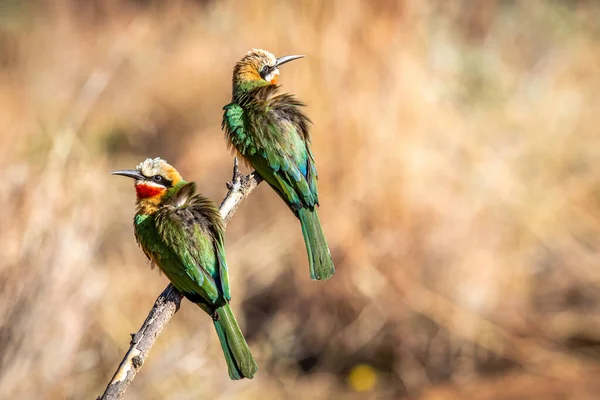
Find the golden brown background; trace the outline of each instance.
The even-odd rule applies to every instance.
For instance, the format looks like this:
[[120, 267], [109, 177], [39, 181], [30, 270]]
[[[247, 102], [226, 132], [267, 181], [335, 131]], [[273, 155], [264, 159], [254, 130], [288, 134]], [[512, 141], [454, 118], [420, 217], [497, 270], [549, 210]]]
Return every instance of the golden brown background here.
[[202, 311], [186, 301], [164, 331], [126, 395], [127, 399], [526, 399], [600, 399], [600, 113], [600, 3], [596, 1], [345, 1], [233, 1], [1, 0], [0, 17], [0, 399], [92, 399], [100, 395], [167, 278], [150, 269], [132, 236], [134, 193], [128, 180], [107, 175], [112, 170], [133, 167], [147, 156], [166, 158], [217, 203], [222, 199], [233, 162], [220, 129], [222, 106], [230, 101], [232, 65], [252, 47], [263, 47], [279, 55], [302, 53], [308, 57], [282, 67], [280, 83], [308, 104], [307, 112], [314, 122], [313, 145], [320, 176], [321, 217], [338, 271], [330, 282], [311, 283], [299, 223], [268, 187], [262, 184], [238, 211], [227, 230], [227, 252], [233, 283], [233, 305], [260, 368], [254, 380], [230, 382], [212, 323]]

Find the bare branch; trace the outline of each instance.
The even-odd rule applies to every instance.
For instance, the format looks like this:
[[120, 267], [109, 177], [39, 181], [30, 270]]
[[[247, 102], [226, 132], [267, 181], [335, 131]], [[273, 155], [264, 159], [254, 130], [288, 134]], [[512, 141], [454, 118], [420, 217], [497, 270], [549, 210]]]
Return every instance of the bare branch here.
[[[149, 351], [164, 328], [174, 314], [178, 311], [183, 295], [178, 291], [170, 283], [158, 297], [139, 331], [132, 335], [130, 347], [102, 396], [97, 399], [102, 400], [112, 400], [121, 399], [130, 384], [146, 359]], [[221, 204], [219, 210], [226, 225], [241, 203], [256, 187], [263, 179], [255, 172], [248, 175], [242, 175], [239, 171], [237, 157], [234, 162], [233, 175], [231, 182], [226, 183], [229, 190]]]
[[262, 180], [262, 177], [257, 173], [255, 171], [248, 175], [243, 175], [239, 172], [237, 156], [234, 160], [233, 175], [232, 180], [226, 184], [229, 190], [219, 208], [220, 213], [226, 225], [228, 223], [239, 206], [242, 200], [246, 198], [256, 187]]

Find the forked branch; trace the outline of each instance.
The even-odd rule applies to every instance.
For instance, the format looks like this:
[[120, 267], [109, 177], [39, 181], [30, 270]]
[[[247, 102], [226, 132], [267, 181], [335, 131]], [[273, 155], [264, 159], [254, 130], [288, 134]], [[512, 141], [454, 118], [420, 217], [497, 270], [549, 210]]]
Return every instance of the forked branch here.
[[[149, 352], [163, 329], [174, 314], [178, 311], [183, 295], [178, 291], [170, 283], [158, 297], [139, 331], [132, 335], [130, 346], [113, 377], [107, 386], [103, 395], [97, 398], [101, 400], [112, 400], [121, 399], [146, 359]], [[263, 179], [255, 172], [248, 175], [242, 175], [239, 171], [237, 157], [234, 162], [232, 181], [227, 183], [228, 191], [219, 208], [220, 213], [225, 223], [229, 222], [242, 201], [251, 193]]]

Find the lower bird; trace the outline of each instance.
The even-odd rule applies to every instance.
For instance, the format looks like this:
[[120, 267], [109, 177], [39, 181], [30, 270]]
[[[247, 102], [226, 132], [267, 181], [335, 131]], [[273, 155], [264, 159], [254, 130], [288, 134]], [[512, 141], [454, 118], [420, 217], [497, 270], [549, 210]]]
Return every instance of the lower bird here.
[[118, 170], [111, 174], [134, 178], [137, 198], [134, 222], [135, 237], [146, 256], [163, 271], [175, 287], [187, 298], [211, 316], [224, 353], [230, 378], [234, 380], [253, 377], [257, 370], [257, 365], [253, 357], [229, 304], [231, 298], [229, 280], [224, 248], [224, 224], [218, 210], [210, 200], [196, 193], [196, 183], [184, 181], [176, 169], [160, 158], [148, 158], [132, 170]]

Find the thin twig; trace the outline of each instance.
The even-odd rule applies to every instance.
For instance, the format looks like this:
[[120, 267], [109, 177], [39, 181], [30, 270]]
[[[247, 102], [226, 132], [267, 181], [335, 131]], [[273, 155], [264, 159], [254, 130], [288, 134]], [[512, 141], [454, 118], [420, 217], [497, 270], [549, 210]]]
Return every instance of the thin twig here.
[[[122, 397], [146, 359], [149, 351], [152, 347], [163, 329], [174, 314], [178, 311], [183, 295], [170, 284], [158, 297], [139, 331], [132, 335], [130, 347], [102, 396], [97, 399], [102, 400], [116, 400]], [[219, 210], [226, 225], [241, 203], [256, 187], [263, 179], [255, 172], [248, 175], [242, 175], [239, 171], [236, 157], [234, 164], [232, 181], [227, 183], [228, 192], [221, 204]]]
[[246, 198], [256, 187], [262, 180], [261, 176], [257, 173], [255, 171], [248, 175], [243, 175], [239, 172], [237, 156], [234, 158], [233, 175], [232, 180], [226, 184], [229, 190], [219, 208], [220, 213], [226, 225], [228, 223], [239, 206], [242, 200]]

